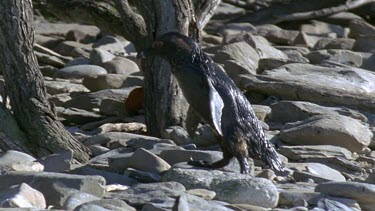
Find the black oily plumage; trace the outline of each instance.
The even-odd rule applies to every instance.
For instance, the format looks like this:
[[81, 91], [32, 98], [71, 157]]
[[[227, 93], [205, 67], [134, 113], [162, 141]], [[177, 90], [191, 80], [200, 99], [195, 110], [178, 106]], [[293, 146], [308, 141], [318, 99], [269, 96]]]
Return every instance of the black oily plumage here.
[[241, 169], [241, 173], [249, 173], [249, 165], [247, 160], [249, 156], [263, 161], [266, 165], [275, 170], [282, 170], [283, 166], [276, 151], [267, 139], [263, 130], [249, 102], [243, 94], [235, 84], [217, 64], [213, 62], [211, 58], [201, 50], [199, 46], [190, 38], [177, 32], [171, 32], [163, 35], [155, 41], [153, 47], [142, 52], [137, 56], [144, 57], [158, 55], [170, 61], [173, 66], [173, 73], [177, 80], [185, 97], [190, 105], [200, 117], [212, 127], [216, 133], [224, 156], [223, 159], [214, 163], [210, 163], [203, 161], [190, 161], [191, 165], [215, 168], [225, 167], [233, 157], [238, 159]]

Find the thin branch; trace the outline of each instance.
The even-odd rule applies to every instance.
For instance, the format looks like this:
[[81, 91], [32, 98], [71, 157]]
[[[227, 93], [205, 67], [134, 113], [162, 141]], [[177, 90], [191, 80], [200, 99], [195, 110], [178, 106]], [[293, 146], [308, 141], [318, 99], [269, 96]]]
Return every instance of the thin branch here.
[[200, 31], [201, 30], [202, 30], [208, 22], [213, 15], [217, 7], [221, 2], [221, 0], [193, 0], [194, 4], [195, 11], [195, 15], [197, 20], [197, 25]]
[[287, 21], [295, 21], [300, 20], [313, 19], [332, 15], [338, 13], [354, 9], [370, 3], [374, 3], [375, 1], [375, 0], [348, 0], [345, 4], [339, 5], [335, 7], [325, 8], [318, 10], [310, 11], [306, 12], [294, 13], [293, 14], [276, 17], [275, 21], [273, 22], [274, 24]]
[[131, 37], [128, 37], [129, 40], [133, 42], [137, 49], [141, 49], [145, 47], [144, 41], [148, 33], [146, 28], [146, 24], [143, 18], [138, 14], [133, 11], [129, 4], [128, 0], [115, 0], [116, 7], [120, 15], [123, 22], [123, 26], [125, 31], [134, 32], [128, 35]]

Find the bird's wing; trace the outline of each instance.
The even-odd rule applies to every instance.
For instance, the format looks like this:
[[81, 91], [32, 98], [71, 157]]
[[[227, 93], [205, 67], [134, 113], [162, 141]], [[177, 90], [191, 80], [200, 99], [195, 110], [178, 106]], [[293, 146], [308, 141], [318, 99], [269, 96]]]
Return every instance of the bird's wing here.
[[214, 126], [217, 132], [221, 135], [223, 135], [221, 127], [221, 122], [222, 112], [224, 105], [223, 101], [221, 97], [213, 85], [210, 79], [208, 79], [209, 95], [210, 108], [212, 120]]

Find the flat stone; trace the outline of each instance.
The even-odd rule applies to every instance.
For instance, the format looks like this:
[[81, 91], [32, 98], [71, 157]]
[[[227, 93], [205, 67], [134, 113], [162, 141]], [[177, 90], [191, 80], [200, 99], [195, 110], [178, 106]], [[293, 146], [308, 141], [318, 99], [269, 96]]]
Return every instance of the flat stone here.
[[55, 36], [60, 36], [65, 37], [68, 32], [72, 30], [79, 30], [90, 36], [95, 37], [100, 33], [100, 29], [98, 27], [90, 25], [85, 25], [69, 23], [59, 23], [39, 22], [33, 22], [34, 29], [36, 34], [39, 34], [52, 37]]
[[187, 193], [200, 197], [206, 200], [213, 200], [211, 199], [215, 198], [216, 194], [214, 191], [212, 191], [205, 189], [189, 189], [191, 190], [187, 190]]
[[97, 175], [103, 177], [105, 180], [107, 185], [116, 184], [118, 184], [128, 186], [132, 186], [138, 183], [135, 179], [129, 177], [129, 176], [112, 172], [97, 169], [87, 166], [82, 166], [69, 171], [69, 173], [79, 175], [83, 175], [93, 176]]
[[286, 157], [291, 160], [301, 160], [319, 158], [328, 158], [341, 157], [347, 159], [352, 159], [352, 153], [348, 150], [342, 147], [333, 146], [329, 145], [313, 145], [309, 146], [305, 145], [306, 146], [282, 146], [280, 147], [278, 152]]
[[332, 49], [328, 49], [330, 50], [323, 50], [313, 51], [308, 54], [304, 56], [309, 59], [311, 64], [321, 64], [325, 62], [326, 61], [331, 61], [346, 65], [352, 66], [355, 67], [360, 67], [362, 64], [362, 57], [360, 53], [358, 53], [348, 50]]
[[375, 53], [375, 35], [367, 35], [369, 36], [365, 36], [357, 38], [354, 44], [353, 49], [354, 51], [365, 52]]
[[272, 111], [269, 116], [268, 121], [273, 122], [279, 122], [284, 124], [289, 122], [293, 122], [300, 121], [307, 119], [313, 116], [326, 114], [333, 115], [341, 115], [350, 117], [359, 120], [363, 122], [367, 122], [367, 117], [357, 111], [351, 109], [338, 107], [326, 107], [318, 105], [313, 103], [301, 101], [280, 101], [275, 103], [270, 106]]
[[71, 66], [63, 68], [55, 72], [56, 73], [52, 76], [55, 78], [78, 79], [83, 78], [90, 76], [97, 75], [102, 75], [107, 74], [107, 72], [104, 68], [94, 65], [78, 65], [76, 66]]
[[353, 199], [357, 201], [362, 209], [367, 210], [372, 210], [375, 206], [375, 185], [370, 184], [366, 183], [352, 182], [328, 182], [317, 185], [315, 191], [332, 196]]
[[[159, 174], [169, 169], [170, 165], [162, 159], [161, 158], [146, 150], [142, 148], [140, 148], [135, 151], [133, 155], [126, 160], [127, 161], [122, 163], [124, 164], [121, 166], [115, 165], [117, 166], [113, 166], [111, 160], [109, 160], [109, 166], [119, 172], [123, 171], [127, 168], [132, 168], [143, 171], [152, 173]], [[146, 160], [147, 162], [144, 161]]]
[[301, 28], [301, 32], [302, 31], [309, 34], [318, 35], [327, 35], [331, 33], [333, 33], [337, 34], [338, 37], [346, 37], [346, 33], [344, 28], [338, 25], [332, 24], [327, 23], [313, 20], [310, 24], [302, 24], [300, 28]]
[[27, 184], [25, 183], [20, 183], [22, 184], [12, 186], [6, 189], [2, 189], [0, 193], [0, 207], [17, 208], [27, 207], [38, 208], [46, 208], [46, 201], [42, 193], [37, 190], [34, 189]]
[[90, 77], [85, 77], [82, 82], [84, 86], [88, 88], [90, 91], [95, 92], [100, 90], [109, 89], [116, 89], [133, 87], [138, 86], [142, 86], [143, 84], [143, 77], [139, 76], [135, 76], [116, 74], [107, 74], [103, 75], [98, 75]]
[[289, 45], [296, 37], [299, 33], [298, 31], [292, 30], [286, 30], [279, 27], [275, 25], [269, 24], [264, 24], [266, 25], [262, 25], [256, 26], [256, 33], [264, 37], [270, 42], [277, 44], [284, 45]]
[[105, 118], [105, 116], [103, 116], [94, 112], [91, 112], [86, 110], [74, 108], [68, 108], [66, 109], [62, 107], [56, 107], [57, 116], [59, 117], [59, 121], [61, 121], [65, 124], [74, 124], [72, 125], [80, 124], [84, 124], [89, 122], [101, 120]]
[[314, 49], [337, 49], [350, 50], [353, 48], [355, 41], [355, 39], [347, 38], [320, 38], [316, 44], [315, 43]]
[[55, 81], [57, 80], [51, 81], [45, 80], [44, 83], [47, 90], [47, 93], [52, 95], [64, 93], [79, 92], [88, 92], [91, 91], [81, 84], [79, 84], [63, 81]]
[[70, 56], [75, 58], [78, 57], [84, 57], [89, 58], [90, 53], [92, 50], [92, 46], [88, 44], [84, 44], [72, 41], [63, 41], [54, 48], [53, 50], [58, 53], [64, 56]]
[[355, 38], [359, 38], [363, 36], [374, 35], [375, 33], [375, 27], [372, 25], [363, 20], [352, 20], [349, 25], [350, 33], [349, 32], [349, 37]]
[[244, 87], [249, 92], [281, 97], [285, 99], [314, 102], [320, 105], [337, 105], [350, 107], [354, 107], [358, 109], [371, 110], [375, 109], [374, 95], [375, 91], [375, 86], [372, 85], [375, 80], [375, 75], [368, 71], [357, 68], [333, 68], [323, 67], [306, 64], [288, 64], [276, 69], [263, 71], [262, 74], [256, 77], [248, 75], [241, 77], [240, 87]]
[[90, 93], [83, 93], [76, 96], [72, 96], [72, 99], [67, 101], [64, 103], [64, 107], [71, 108], [76, 108], [91, 111], [95, 108], [100, 108], [103, 103], [104, 100], [112, 100], [116, 102], [118, 102], [118, 106], [114, 108], [113, 106], [112, 109], [116, 109], [117, 112], [121, 112], [121, 111], [125, 112], [125, 107], [124, 102], [125, 100], [128, 96], [132, 89], [133, 88], [128, 88], [126, 89], [108, 89]]
[[291, 144], [308, 145], [330, 145], [343, 147], [353, 152], [362, 152], [370, 143], [372, 136], [372, 132], [359, 121], [351, 118], [339, 115], [317, 115], [309, 118], [305, 120], [293, 123], [290, 123], [283, 128], [280, 133], [280, 138], [283, 142]]
[[88, 139], [83, 143], [88, 146], [95, 144], [100, 144], [105, 145], [111, 142], [120, 142], [125, 146], [129, 148], [138, 149], [136, 148], [152, 149], [156, 143], [163, 143], [175, 145], [171, 140], [155, 138], [155, 137], [140, 135], [128, 133], [120, 132], [107, 132], [109, 133], [99, 134]]
[[193, 142], [188, 133], [185, 129], [179, 126], [170, 126], [172, 127], [168, 127], [165, 131], [165, 138], [172, 140], [178, 145], [180, 146], [183, 145], [192, 144]]
[[338, 171], [320, 163], [288, 163], [287, 165], [289, 168], [298, 170], [294, 172], [293, 176], [296, 181], [306, 181], [308, 177], [312, 179], [316, 182], [337, 181], [346, 181], [345, 177]]

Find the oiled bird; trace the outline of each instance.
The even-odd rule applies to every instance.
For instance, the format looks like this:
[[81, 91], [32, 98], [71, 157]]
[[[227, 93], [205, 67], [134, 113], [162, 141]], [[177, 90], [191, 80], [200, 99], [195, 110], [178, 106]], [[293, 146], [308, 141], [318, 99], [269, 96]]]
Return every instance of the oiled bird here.
[[202, 50], [191, 38], [177, 32], [168, 32], [155, 40], [151, 47], [138, 53], [138, 58], [146, 58], [152, 56], [159, 56], [168, 60], [172, 66], [172, 73], [175, 77], [188, 103], [194, 110], [215, 132], [220, 142], [220, 146], [223, 153], [223, 159], [216, 162], [211, 163], [204, 161], [192, 161], [188, 163], [192, 165], [213, 168], [221, 168], [229, 164], [230, 160], [234, 157], [239, 161], [241, 173], [246, 174], [250, 172], [248, 158], [250, 157], [262, 160], [268, 167], [279, 171], [283, 169], [282, 163], [277, 153], [272, 145], [268, 140], [249, 102], [241, 91], [223, 70], [206, 54]]

